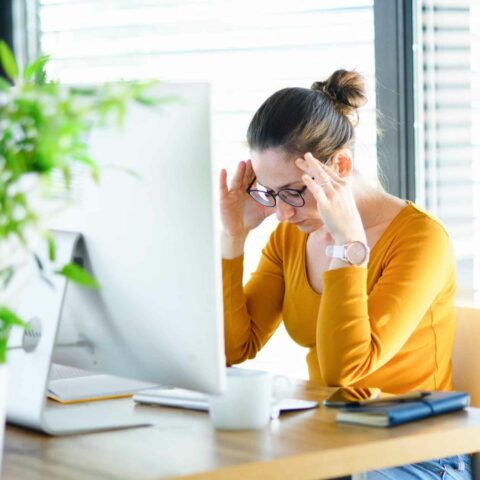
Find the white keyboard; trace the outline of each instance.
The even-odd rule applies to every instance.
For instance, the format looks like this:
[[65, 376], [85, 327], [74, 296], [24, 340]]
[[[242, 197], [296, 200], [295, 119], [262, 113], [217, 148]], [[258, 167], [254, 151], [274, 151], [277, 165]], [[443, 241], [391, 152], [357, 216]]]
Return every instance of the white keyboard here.
[[134, 394], [133, 398], [136, 402], [144, 404], [178, 407], [196, 410], [208, 411], [208, 395], [203, 393], [193, 391], [179, 388], [162, 388], [158, 389], [151, 389], [140, 392]]
[[[178, 388], [157, 388], [135, 393], [133, 397], [134, 401], [143, 404], [163, 406], [177, 407], [195, 410], [208, 411], [209, 407], [208, 396], [207, 394], [192, 391]], [[284, 412], [309, 409], [318, 407], [318, 402], [298, 399], [285, 398], [278, 402], [277, 407], [280, 413]]]

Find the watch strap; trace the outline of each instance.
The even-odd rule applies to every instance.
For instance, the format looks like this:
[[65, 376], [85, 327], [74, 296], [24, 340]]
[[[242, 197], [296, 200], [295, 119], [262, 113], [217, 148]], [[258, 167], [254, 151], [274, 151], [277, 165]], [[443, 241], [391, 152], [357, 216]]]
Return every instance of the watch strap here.
[[345, 245], [328, 245], [326, 248], [325, 252], [328, 257], [342, 259], [342, 260], [346, 260], [345, 255]]
[[[339, 259], [348, 263], [352, 265], [359, 265], [364, 262], [368, 262], [369, 258], [370, 250], [367, 244], [360, 241], [355, 241], [340, 245], [330, 245], [325, 248], [325, 253], [328, 257], [335, 258]], [[364, 250], [365, 254], [363, 261], [356, 261], [350, 257], [350, 248], [356, 244], [361, 245]]]

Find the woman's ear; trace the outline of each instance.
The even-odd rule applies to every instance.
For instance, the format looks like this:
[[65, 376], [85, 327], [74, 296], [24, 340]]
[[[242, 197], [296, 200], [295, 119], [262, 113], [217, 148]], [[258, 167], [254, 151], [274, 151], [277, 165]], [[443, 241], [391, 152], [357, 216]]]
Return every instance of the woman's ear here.
[[336, 151], [330, 158], [326, 165], [328, 165], [335, 170], [335, 171], [340, 177], [345, 178], [349, 177], [353, 171], [353, 160], [351, 151], [345, 148]]

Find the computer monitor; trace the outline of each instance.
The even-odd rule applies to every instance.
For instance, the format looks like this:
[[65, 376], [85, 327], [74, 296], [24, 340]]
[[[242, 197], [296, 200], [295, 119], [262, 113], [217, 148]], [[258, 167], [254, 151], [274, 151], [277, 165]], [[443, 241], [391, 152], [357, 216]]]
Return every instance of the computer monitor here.
[[102, 288], [95, 292], [69, 282], [57, 339], [57, 344], [70, 344], [76, 340], [86, 340], [93, 348], [56, 348], [53, 361], [74, 366], [158, 383], [214, 393], [221, 391], [224, 372], [223, 321], [221, 298], [221, 277], [216, 215], [218, 207], [215, 201], [210, 145], [210, 128], [209, 89], [207, 84], [167, 84], [156, 87], [152, 94], [158, 97], [172, 97], [178, 99], [154, 109], [134, 104], [128, 109], [124, 128], [95, 129], [89, 141], [92, 155], [101, 165], [101, 179], [98, 185], [86, 177], [76, 188], [76, 207], [53, 223], [54, 227], [82, 233], [91, 270]]
[[[86, 175], [74, 178], [74, 205], [52, 220], [50, 225], [54, 230], [80, 232], [84, 238], [75, 253], [100, 283], [100, 290], [90, 290], [71, 282], [67, 284], [53, 352], [53, 361], [70, 366], [171, 386], [176, 386], [214, 394], [222, 391], [225, 371], [221, 274], [216, 193], [210, 148], [210, 97], [208, 84], [161, 84], [152, 92], [157, 96], [170, 96], [179, 99], [158, 108], [130, 105], [123, 128], [112, 127], [96, 129], [88, 139], [92, 155], [101, 165], [101, 179], [98, 185]], [[37, 364], [25, 355], [15, 352], [11, 359], [24, 372]], [[15, 413], [13, 417], [18, 424], [24, 421]], [[49, 354], [45, 349], [41, 362]]]

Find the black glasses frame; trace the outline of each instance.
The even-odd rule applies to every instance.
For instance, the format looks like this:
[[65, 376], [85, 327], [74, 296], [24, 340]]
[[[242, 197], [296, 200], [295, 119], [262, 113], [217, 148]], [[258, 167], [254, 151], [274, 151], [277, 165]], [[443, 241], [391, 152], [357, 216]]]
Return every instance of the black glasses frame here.
[[[277, 192], [260, 190], [254, 189], [251, 188], [256, 180], [255, 176], [252, 181], [248, 187], [247, 186], [246, 192], [258, 203], [264, 206], [272, 208], [276, 206], [276, 197], [278, 196], [283, 201], [289, 205], [297, 208], [305, 206], [305, 200], [303, 194], [306, 190], [308, 186], [305, 186], [299, 190], [290, 188], [286, 188], [282, 189]], [[293, 192], [301, 197], [302, 204], [300, 205], [293, 204], [281, 195], [282, 193], [286, 191], [289, 192]], [[253, 195], [252, 196], [252, 192], [258, 192], [270, 196], [273, 200], [273, 205], [267, 204], [260, 201]]]

